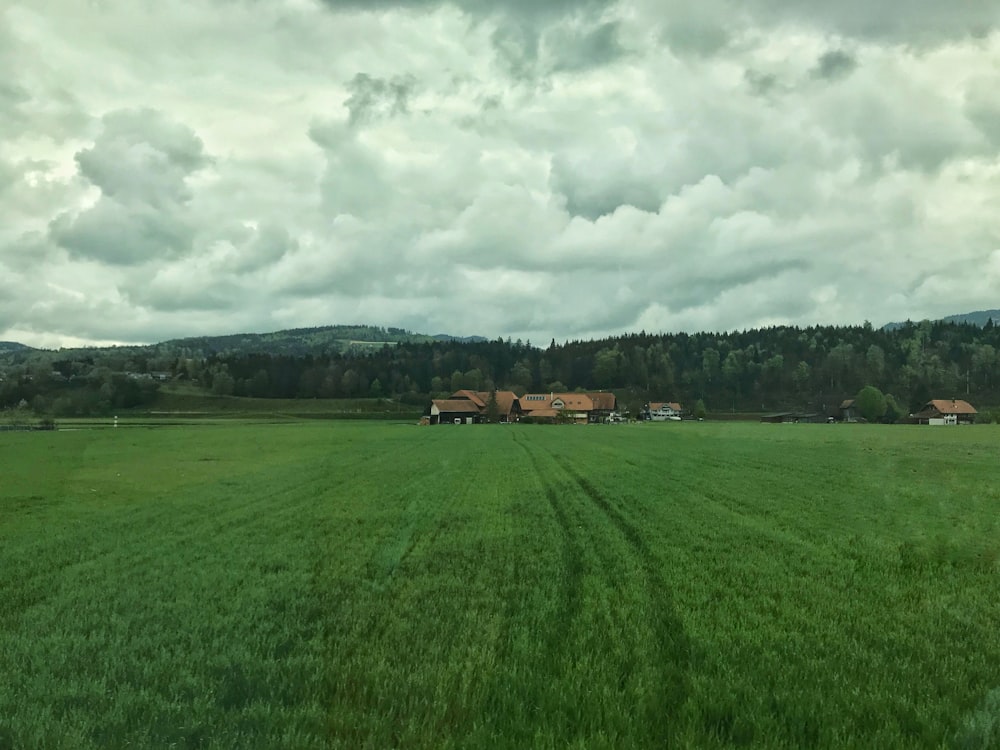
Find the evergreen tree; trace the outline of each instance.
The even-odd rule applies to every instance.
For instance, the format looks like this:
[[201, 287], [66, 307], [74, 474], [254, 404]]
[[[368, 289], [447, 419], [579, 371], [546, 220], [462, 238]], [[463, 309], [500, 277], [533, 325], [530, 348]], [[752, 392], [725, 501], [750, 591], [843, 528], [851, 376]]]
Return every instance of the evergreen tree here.
[[491, 390], [486, 405], [486, 421], [489, 423], [497, 423], [499, 420], [499, 409], [495, 390]]

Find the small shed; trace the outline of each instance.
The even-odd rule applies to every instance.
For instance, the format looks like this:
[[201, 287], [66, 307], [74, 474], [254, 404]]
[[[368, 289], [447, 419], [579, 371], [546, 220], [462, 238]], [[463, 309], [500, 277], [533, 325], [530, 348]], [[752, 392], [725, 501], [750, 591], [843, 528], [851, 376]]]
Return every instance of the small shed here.
[[841, 420], [845, 422], [858, 422], [859, 414], [855, 399], [845, 399], [839, 407]]

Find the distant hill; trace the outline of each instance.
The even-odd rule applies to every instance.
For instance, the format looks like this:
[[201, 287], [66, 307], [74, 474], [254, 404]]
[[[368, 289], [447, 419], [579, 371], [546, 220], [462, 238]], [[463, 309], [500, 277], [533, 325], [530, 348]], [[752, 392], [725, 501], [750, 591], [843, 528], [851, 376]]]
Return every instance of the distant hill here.
[[[429, 335], [411, 332], [402, 328], [361, 325], [333, 325], [319, 327], [290, 329], [266, 333], [248, 333], [191, 337], [169, 340], [150, 345], [133, 345], [112, 347], [122, 355], [161, 354], [185, 349], [189, 356], [202, 357], [214, 355], [257, 354], [297, 356], [320, 356], [379, 349], [385, 345], [398, 343], [447, 342], [474, 343], [488, 341], [484, 336], [459, 337], [446, 334]], [[15, 342], [0, 341], [0, 357], [46, 351], [37, 349]], [[108, 347], [78, 347], [61, 351], [62, 355], [69, 357], [112, 348]]]
[[379, 348], [387, 344], [443, 341], [471, 342], [486, 341], [484, 337], [457, 337], [444, 334], [430, 335], [415, 333], [400, 328], [359, 325], [334, 325], [319, 327], [292, 329], [260, 334], [251, 333], [183, 338], [163, 342], [156, 347], [189, 350], [193, 354], [204, 356], [215, 354], [263, 354], [297, 356], [317, 356]]
[[445, 334], [435, 334], [432, 338], [437, 341], [448, 342], [471, 343], [480, 343], [488, 341], [487, 337], [479, 336], [458, 337]]
[[941, 321], [961, 324], [962, 323], [970, 323], [983, 328], [991, 319], [995, 325], [1000, 325], [1000, 309], [993, 309], [973, 312], [945, 317]]
[[32, 348], [17, 342], [0, 341], [0, 353], [7, 353], [31, 351]]
[[[995, 325], [1000, 325], [1000, 310], [996, 309], [992, 309], [953, 315], [941, 318], [940, 322], [960, 324], [970, 324], [982, 327], [992, 320]], [[906, 324], [902, 322], [895, 322], [884, 325], [883, 329], [889, 331], [903, 327]]]
[[0, 341], [0, 364], [7, 365], [15, 363], [23, 360], [37, 350], [17, 342], [4, 341]]

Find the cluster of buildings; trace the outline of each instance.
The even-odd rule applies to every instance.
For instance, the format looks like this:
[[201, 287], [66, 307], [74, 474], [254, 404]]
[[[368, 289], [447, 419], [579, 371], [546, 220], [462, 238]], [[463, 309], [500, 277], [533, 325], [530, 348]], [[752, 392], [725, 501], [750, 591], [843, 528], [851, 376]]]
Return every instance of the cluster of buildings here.
[[[966, 401], [958, 399], [935, 399], [926, 403], [919, 412], [914, 413], [900, 420], [903, 423], [931, 425], [946, 425], [973, 424], [977, 413], [976, 409]], [[848, 399], [843, 402], [840, 407], [842, 421], [849, 422], [859, 421], [860, 417], [855, 399]]]
[[487, 421], [510, 423], [521, 421], [550, 422], [595, 423], [621, 421], [623, 416], [618, 412], [615, 394], [608, 392], [569, 393], [530, 393], [520, 396], [511, 391], [488, 392], [465, 390], [458, 390], [447, 399], [436, 399], [432, 401], [429, 414], [425, 419], [428, 424], [472, 424]]
[[[614, 393], [603, 391], [590, 392], [530, 393], [519, 396], [511, 391], [490, 392], [466, 390], [459, 390], [446, 399], [436, 399], [431, 402], [429, 412], [422, 421], [427, 424], [474, 424], [484, 422], [511, 423], [525, 421], [545, 423], [570, 423], [583, 424], [624, 422], [629, 414], [620, 410]], [[638, 415], [638, 419], [657, 421], [680, 420], [683, 410], [678, 402], [653, 402], [645, 405]]]
[[[974, 424], [978, 411], [966, 401], [958, 399], [935, 399], [926, 403], [920, 411], [898, 419], [900, 424], [944, 425]], [[843, 422], [850, 423], [863, 421], [859, 411], [856, 399], [846, 399], [840, 405], [835, 415], [815, 412], [806, 413], [800, 412], [779, 412], [762, 416], [760, 421], [777, 423], [786, 422]]]
[[[611, 423], [625, 421], [626, 414], [619, 411], [615, 395], [609, 392], [531, 393], [520, 396], [511, 391], [484, 392], [462, 389], [445, 399], [433, 399], [428, 414], [422, 419], [425, 424], [475, 424], [485, 422], [513, 423], [524, 421], [547, 423]], [[936, 399], [928, 402], [920, 411], [898, 420], [903, 423], [933, 425], [973, 424], [978, 411], [966, 401], [957, 399]], [[761, 416], [761, 422], [862, 422], [855, 399], [848, 399], [841, 403], [835, 414], [827, 413], [780, 412]], [[650, 402], [636, 415], [639, 420], [662, 421], [680, 421], [685, 415], [681, 404], [674, 402]]]

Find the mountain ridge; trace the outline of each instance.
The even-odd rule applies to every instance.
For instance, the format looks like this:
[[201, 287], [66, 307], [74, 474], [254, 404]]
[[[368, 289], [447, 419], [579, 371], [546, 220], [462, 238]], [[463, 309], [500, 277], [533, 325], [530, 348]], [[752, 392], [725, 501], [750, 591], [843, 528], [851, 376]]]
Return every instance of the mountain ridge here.
[[[160, 347], [189, 349], [193, 355], [204, 356], [245, 353], [263, 353], [293, 356], [321, 355], [380, 348], [385, 345], [401, 343], [428, 343], [439, 342], [480, 343], [490, 340], [482, 336], [456, 336], [442, 333], [434, 334], [415, 333], [404, 328], [367, 325], [338, 325], [283, 329], [260, 333], [239, 333], [183, 337], [165, 340], [151, 344], [124, 345], [115, 347], [97, 346], [67, 347], [66, 352], [92, 351], [112, 348], [127, 351], [155, 351]], [[960, 324], [970, 324], [982, 327], [991, 322], [1000, 326], [1000, 308], [951, 315], [931, 321]], [[35, 347], [12, 341], [0, 341], [0, 354], [9, 355], [61, 351]], [[915, 321], [889, 322], [881, 328], [887, 331], [895, 330]]]
[[412, 332], [403, 328], [366, 325], [329, 325], [315, 327], [293, 328], [261, 333], [239, 333], [183, 337], [165, 340], [150, 344], [129, 344], [118, 346], [90, 346], [68, 347], [57, 350], [32, 347], [18, 342], [0, 341], [0, 354], [9, 355], [59, 351], [74, 352], [114, 349], [126, 352], [156, 351], [160, 349], [187, 349], [194, 355], [201, 356], [262, 353], [293, 356], [324, 355], [377, 348], [398, 343], [448, 342], [475, 343], [489, 340], [481, 336], [456, 336], [441, 333], [432, 335]]
[[[1000, 309], [991, 309], [951, 315], [941, 318], [933, 320], [932, 322], [939, 322], [961, 324], [972, 324], [983, 328], [990, 320], [995, 325], [1000, 325]], [[891, 322], [884, 325], [882, 330], [895, 330], [904, 326], [909, 322], [921, 322], [919, 321], [906, 321], [904, 322]]]

